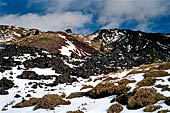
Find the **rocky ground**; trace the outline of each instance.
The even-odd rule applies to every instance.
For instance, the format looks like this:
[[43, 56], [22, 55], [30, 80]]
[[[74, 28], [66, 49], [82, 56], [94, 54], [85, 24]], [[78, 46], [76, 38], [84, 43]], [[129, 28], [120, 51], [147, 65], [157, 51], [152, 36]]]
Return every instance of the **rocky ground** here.
[[[0, 108], [3, 113], [16, 113], [20, 112], [33, 113], [47, 112], [50, 113], [111, 113], [148, 112], [163, 113], [170, 112], [170, 87], [170, 65], [169, 60], [170, 39], [164, 34], [158, 34], [146, 33], [138, 31], [124, 30], [120, 30], [116, 29], [112, 30], [99, 30], [92, 34], [88, 35], [69, 34], [62, 32], [43, 32], [33, 29], [34, 30], [5, 26], [0, 26], [1, 37], [0, 50]], [[15, 33], [31, 33], [28, 35], [20, 36]], [[5, 40], [12, 36], [12, 40]], [[3, 36], [9, 34], [7, 38]]]

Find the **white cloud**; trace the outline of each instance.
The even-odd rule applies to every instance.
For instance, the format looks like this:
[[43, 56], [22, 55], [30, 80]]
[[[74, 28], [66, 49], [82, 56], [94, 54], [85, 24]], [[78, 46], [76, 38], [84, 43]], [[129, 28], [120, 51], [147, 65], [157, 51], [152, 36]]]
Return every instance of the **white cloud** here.
[[154, 23], [153, 20], [158, 19], [163, 16], [170, 15], [170, 4], [169, 0], [29, 0], [28, 5], [28, 7], [34, 6], [42, 8], [45, 11], [41, 14], [46, 14], [41, 16], [40, 16], [36, 14], [14, 15], [9, 15], [1, 17], [0, 18], [0, 24], [15, 24], [19, 26], [30, 27], [34, 27], [39, 28], [45, 30], [62, 30], [69, 27], [73, 29], [75, 29], [75, 31], [79, 30], [84, 31], [89, 31], [90, 27], [88, 30], [83, 30], [85, 24], [89, 24], [95, 26], [101, 26], [101, 28], [118, 28], [124, 24], [124, 23], [129, 24], [129, 25], [134, 23], [132, 22], [136, 22], [134, 26], [132, 28], [145, 31], [150, 30], [152, 30], [152, 26], [160, 23]]
[[94, 25], [97, 24], [103, 27], [101, 28], [110, 28], [119, 27], [124, 23], [128, 21], [132, 21], [132, 24], [134, 20], [138, 22], [135, 29], [147, 30], [151, 29], [152, 26], [150, 26], [152, 22], [153, 19], [161, 17], [161, 16], [170, 15], [169, 13], [170, 8], [170, 4], [169, 0], [35, 0], [30, 0], [30, 4], [34, 5], [38, 3], [48, 3], [48, 5], [45, 5], [48, 11], [57, 10], [62, 11], [69, 10], [69, 9], [78, 11], [80, 10], [86, 13], [91, 13], [93, 16], [97, 16], [97, 18], [94, 22]]
[[91, 15], [84, 15], [83, 13], [79, 12], [64, 12], [60, 13], [57, 12], [53, 13], [49, 13], [45, 15], [41, 15], [41, 16], [36, 14], [32, 14], [18, 15], [8, 15], [1, 17], [0, 18], [0, 24], [14, 25], [19, 26], [25, 27], [28, 28], [36, 28], [47, 31], [48, 30], [55, 30], [53, 31], [60, 30], [65, 30], [66, 28], [76, 29], [84, 27], [85, 24], [91, 22]]
[[133, 22], [134, 20], [138, 22], [138, 24], [136, 27], [136, 29], [144, 30], [148, 30], [152, 22], [152, 19], [158, 18], [164, 15], [167, 15], [169, 11], [169, 9], [170, 3], [165, 2], [165, 0], [106, 0], [103, 4], [103, 8], [100, 10], [99, 17], [97, 21], [100, 24], [105, 28], [110, 28], [112, 25], [112, 29], [114, 27], [118, 27], [123, 23], [124, 23], [128, 21], [132, 21]]

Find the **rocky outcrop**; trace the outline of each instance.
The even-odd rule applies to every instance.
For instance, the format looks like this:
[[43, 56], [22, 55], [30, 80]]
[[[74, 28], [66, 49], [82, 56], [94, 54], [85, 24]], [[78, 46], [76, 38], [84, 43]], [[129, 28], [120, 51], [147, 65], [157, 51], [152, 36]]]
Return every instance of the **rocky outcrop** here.
[[5, 78], [2, 78], [0, 81], [0, 95], [4, 95], [8, 94], [8, 91], [5, 91], [13, 87], [14, 85], [14, 83], [12, 81]]

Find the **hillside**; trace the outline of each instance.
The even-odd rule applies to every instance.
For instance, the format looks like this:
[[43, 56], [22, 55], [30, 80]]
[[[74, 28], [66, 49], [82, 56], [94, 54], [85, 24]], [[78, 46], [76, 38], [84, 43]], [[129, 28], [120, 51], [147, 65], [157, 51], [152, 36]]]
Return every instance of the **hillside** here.
[[0, 28], [0, 103], [0, 110], [6, 113], [19, 113], [17, 112], [34, 113], [81, 113], [115, 113], [122, 112], [120, 113], [149, 112], [162, 113], [170, 111], [170, 86], [170, 39], [168, 34], [152, 33], [147, 33], [139, 31], [135, 31], [124, 29], [105, 29], [99, 30], [91, 34], [84, 35], [78, 34], [70, 34], [63, 32], [45, 32], [35, 29], [27, 29], [19, 27], [1, 25]]

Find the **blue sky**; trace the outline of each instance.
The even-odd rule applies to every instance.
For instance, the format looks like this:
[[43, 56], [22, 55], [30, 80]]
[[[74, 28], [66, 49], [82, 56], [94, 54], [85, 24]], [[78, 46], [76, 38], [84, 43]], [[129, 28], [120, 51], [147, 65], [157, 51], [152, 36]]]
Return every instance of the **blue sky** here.
[[51, 30], [56, 31], [60, 30], [61, 31], [70, 28], [76, 33], [91, 33], [96, 31], [96, 30], [105, 28], [110, 29], [118, 28], [125, 29], [139, 30], [149, 32], [153, 32], [170, 33], [170, 0], [0, 0], [0, 24], [14, 25], [29, 28], [37, 28], [46, 31]]

